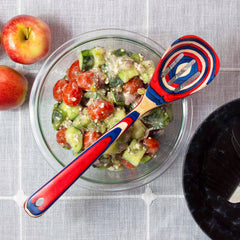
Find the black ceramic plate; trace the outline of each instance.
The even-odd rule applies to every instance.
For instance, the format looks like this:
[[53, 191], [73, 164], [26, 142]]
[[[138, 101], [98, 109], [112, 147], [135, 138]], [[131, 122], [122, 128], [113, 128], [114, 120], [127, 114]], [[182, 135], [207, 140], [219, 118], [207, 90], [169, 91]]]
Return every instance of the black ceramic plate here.
[[[193, 137], [190, 144], [186, 157], [183, 172], [183, 180], [184, 192], [187, 203], [192, 215], [201, 228], [210, 238], [218, 240], [240, 240], [240, 204], [233, 204], [228, 202], [223, 196], [227, 191], [231, 192], [231, 190], [226, 183], [233, 179], [237, 179], [240, 175], [240, 160], [238, 166], [232, 164], [232, 159], [238, 158], [231, 141], [231, 132], [233, 126], [240, 122], [240, 98], [224, 105], [212, 113], [201, 125]], [[218, 181], [213, 182], [218, 190], [213, 190], [214, 188], [208, 186], [209, 182], [202, 176], [206, 176], [206, 173], [210, 173], [210, 177], [216, 175]], [[222, 191], [226, 191], [223, 195], [218, 193]]]

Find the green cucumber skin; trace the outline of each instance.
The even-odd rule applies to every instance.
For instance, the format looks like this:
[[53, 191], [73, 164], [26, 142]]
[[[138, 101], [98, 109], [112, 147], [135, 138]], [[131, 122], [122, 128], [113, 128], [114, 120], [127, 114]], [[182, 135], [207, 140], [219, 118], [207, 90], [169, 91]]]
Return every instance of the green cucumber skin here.
[[89, 125], [91, 121], [89, 117], [86, 115], [81, 113], [74, 119], [73, 124], [73, 126], [79, 129], [84, 128], [86, 129], [88, 125]]
[[109, 83], [109, 87], [112, 88], [121, 87], [122, 89], [123, 85], [123, 81], [118, 77], [114, 78], [110, 78]]
[[52, 124], [55, 130], [58, 130], [61, 124], [64, 120], [66, 115], [62, 110], [58, 108], [54, 108], [52, 114]]
[[139, 73], [133, 66], [131, 69], [127, 70], [123, 70], [118, 73], [118, 77], [125, 83], [127, 82], [134, 77], [138, 76], [139, 74]]
[[130, 56], [134, 61], [138, 63], [142, 62], [144, 58], [143, 55], [142, 55], [139, 53], [135, 53]]
[[94, 59], [93, 55], [92, 55], [90, 50], [83, 50], [85, 51], [81, 51], [79, 55], [79, 66], [81, 71], [87, 71], [91, 69], [93, 67], [94, 63]]
[[66, 139], [69, 144], [73, 150], [75, 154], [80, 152], [83, 146], [83, 137], [82, 132], [78, 129], [72, 126], [70, 127], [66, 130], [65, 136], [66, 134]]
[[79, 66], [82, 72], [83, 71], [87, 71], [93, 68], [99, 67], [103, 65], [105, 63], [104, 54], [103, 52], [101, 53], [102, 48], [98, 47], [95, 48], [81, 51], [79, 55]]
[[130, 144], [127, 150], [125, 150], [122, 156], [123, 160], [124, 159], [134, 166], [137, 167], [139, 164], [146, 151], [146, 150], [141, 143], [140, 143], [135, 139], [133, 139]]
[[140, 163], [144, 164], [148, 162], [152, 159], [152, 157], [148, 155], [144, 155], [141, 160]]
[[60, 109], [66, 114], [66, 118], [70, 120], [73, 120], [79, 113], [80, 106], [72, 107], [71, 107], [67, 105], [63, 102], [59, 105], [59, 109]]
[[126, 51], [125, 49], [120, 48], [118, 49], [113, 51], [112, 54], [113, 54], [119, 57], [127, 55], [127, 56], [131, 56], [131, 53]]
[[123, 92], [119, 92], [115, 89], [111, 89], [111, 92], [113, 100], [116, 105], [123, 106], [125, 105], [124, 97], [122, 93]]
[[105, 119], [105, 123], [107, 124], [108, 128], [108, 129], [114, 126], [115, 125], [126, 116], [125, 108], [123, 107], [119, 107], [112, 115]]
[[144, 136], [147, 129], [147, 128], [142, 122], [139, 118], [133, 125], [132, 133], [131, 137], [134, 139], [139, 139], [143, 137]]

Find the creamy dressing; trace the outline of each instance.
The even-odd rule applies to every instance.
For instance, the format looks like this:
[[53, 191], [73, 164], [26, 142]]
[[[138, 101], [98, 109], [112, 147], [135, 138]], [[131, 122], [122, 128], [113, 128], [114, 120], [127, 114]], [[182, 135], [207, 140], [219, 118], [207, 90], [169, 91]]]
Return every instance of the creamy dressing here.
[[113, 77], [117, 76], [120, 71], [123, 70], [127, 70], [131, 69], [134, 65], [134, 60], [130, 58], [130, 57], [126, 55], [122, 56], [117, 56], [111, 52], [113, 51], [111, 50], [110, 50], [106, 52], [106, 66], [108, 70], [108, 71]]

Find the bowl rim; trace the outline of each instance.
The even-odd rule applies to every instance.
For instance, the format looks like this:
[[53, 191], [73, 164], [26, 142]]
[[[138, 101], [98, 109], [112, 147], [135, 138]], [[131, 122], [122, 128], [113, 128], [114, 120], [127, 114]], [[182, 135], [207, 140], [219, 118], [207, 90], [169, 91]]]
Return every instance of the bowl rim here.
[[[165, 51], [163, 47], [155, 41], [142, 34], [118, 28], [104, 28], [90, 31], [76, 35], [75, 37], [67, 41], [50, 54], [44, 62], [35, 78], [30, 95], [29, 103], [30, 121], [33, 134], [35, 140], [41, 153], [44, 157], [47, 163], [57, 172], [61, 171], [63, 168], [62, 164], [56, 159], [49, 149], [42, 135], [41, 128], [38, 123], [38, 106], [39, 94], [44, 81], [43, 81], [57, 61], [64, 55], [77, 46], [90, 41], [103, 38], [120, 38], [138, 43], [144, 45], [144, 47], [149, 49], [154, 52], [160, 57]], [[180, 153], [184, 144], [181, 144], [184, 138], [185, 143], [189, 138], [190, 132], [192, 125], [192, 103], [191, 98], [179, 100], [182, 101], [183, 113], [184, 118], [182, 118], [181, 128], [176, 143], [163, 164], [148, 174], [132, 181], [124, 182], [126, 183], [106, 184], [88, 181], [85, 179], [80, 177], [76, 182], [78, 183], [84, 188], [92, 190], [107, 191], [121, 191], [133, 189], [149, 183], [164, 173], [172, 164]], [[49, 161], [52, 157], [55, 161]], [[43, 74], [44, 72], [44, 76], [40, 76]]]

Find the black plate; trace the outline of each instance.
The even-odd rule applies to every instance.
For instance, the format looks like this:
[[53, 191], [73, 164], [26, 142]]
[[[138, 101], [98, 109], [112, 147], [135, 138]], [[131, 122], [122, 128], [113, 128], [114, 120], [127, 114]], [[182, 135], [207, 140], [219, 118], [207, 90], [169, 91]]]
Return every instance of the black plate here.
[[[234, 125], [240, 122], [240, 98], [224, 105], [212, 113], [201, 125], [193, 137], [190, 144], [186, 157], [183, 172], [183, 184], [185, 197], [189, 208], [193, 217], [202, 229], [210, 238], [218, 240], [240, 240], [240, 204], [234, 204], [230, 203], [222, 197], [222, 195], [208, 187], [202, 176], [207, 172], [218, 174], [217, 177], [221, 176], [219, 183], [217, 187], [223, 188], [227, 191], [227, 187], [222, 185], [228, 177], [233, 178], [237, 177], [228, 169], [238, 169], [231, 165], [231, 159], [237, 158], [236, 152], [235, 152], [231, 142], [231, 133], [233, 125]], [[222, 154], [213, 157], [214, 153], [220, 153]], [[229, 171], [224, 171], [225, 167]], [[240, 170], [237, 175], [240, 176]]]

